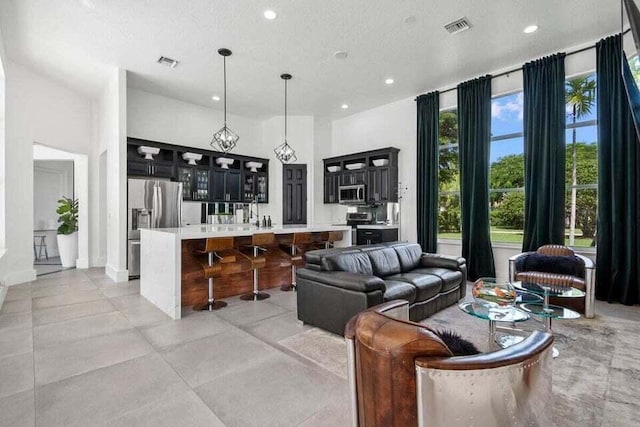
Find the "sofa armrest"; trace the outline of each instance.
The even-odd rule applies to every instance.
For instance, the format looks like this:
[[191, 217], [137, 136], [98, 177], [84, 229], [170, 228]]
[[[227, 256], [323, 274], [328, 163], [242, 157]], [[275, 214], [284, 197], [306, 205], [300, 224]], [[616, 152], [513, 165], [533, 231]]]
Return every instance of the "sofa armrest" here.
[[348, 290], [368, 293], [376, 290], [385, 291], [385, 285], [383, 280], [379, 277], [355, 273], [339, 271], [317, 271], [306, 269], [299, 269], [296, 274], [301, 278], [314, 281]]
[[439, 254], [427, 253], [423, 253], [420, 262], [422, 267], [428, 268], [432, 267], [441, 268], [445, 268], [453, 270], [461, 270], [462, 266], [466, 265], [466, 261], [465, 258], [452, 256], [448, 256]]

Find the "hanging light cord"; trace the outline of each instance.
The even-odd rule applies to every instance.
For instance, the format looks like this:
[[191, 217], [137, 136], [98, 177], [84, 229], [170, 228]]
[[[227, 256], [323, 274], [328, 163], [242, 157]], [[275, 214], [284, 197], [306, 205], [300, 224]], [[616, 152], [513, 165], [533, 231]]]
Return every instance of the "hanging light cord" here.
[[223, 72], [224, 78], [223, 76], [224, 84], [224, 124], [226, 128], [227, 122], [227, 96], [226, 89], [227, 91], [226, 70], [226, 56], [223, 56]]
[[284, 134], [285, 144], [287, 141], [287, 81], [286, 79], [284, 80], [285, 84], [285, 104], [284, 102], [285, 109], [284, 125], [285, 124], [284, 130]]

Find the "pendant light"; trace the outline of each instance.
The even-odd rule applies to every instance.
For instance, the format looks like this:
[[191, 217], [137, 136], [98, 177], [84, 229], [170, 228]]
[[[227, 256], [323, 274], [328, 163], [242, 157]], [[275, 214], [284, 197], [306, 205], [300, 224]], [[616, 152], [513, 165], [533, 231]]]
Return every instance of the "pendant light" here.
[[284, 113], [284, 143], [275, 148], [274, 151], [278, 160], [280, 160], [283, 164], [292, 163], [297, 161], [297, 157], [293, 148], [288, 144], [287, 139], [287, 82], [293, 77], [289, 74], [283, 74], [280, 76], [284, 81], [285, 94]]
[[209, 144], [218, 149], [224, 153], [227, 153], [235, 147], [240, 137], [227, 127], [227, 109], [226, 78], [226, 58], [232, 54], [231, 50], [224, 48], [222, 48], [217, 51], [223, 58], [224, 91], [224, 126], [213, 135], [213, 139]]

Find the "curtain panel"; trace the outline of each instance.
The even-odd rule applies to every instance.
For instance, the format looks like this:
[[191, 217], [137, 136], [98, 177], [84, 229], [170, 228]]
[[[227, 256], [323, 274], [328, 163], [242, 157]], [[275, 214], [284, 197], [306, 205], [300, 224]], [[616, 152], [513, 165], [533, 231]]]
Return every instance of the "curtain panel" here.
[[438, 180], [439, 164], [439, 92], [436, 91], [425, 95], [420, 95], [417, 99], [417, 227], [418, 242], [424, 251], [433, 253], [437, 251], [438, 213], [438, 194], [439, 184]]
[[612, 302], [619, 302], [630, 305], [640, 303], [640, 142], [634, 126], [630, 107], [628, 103], [621, 71], [622, 58], [621, 51], [621, 37], [617, 35], [602, 40], [596, 44], [597, 63], [598, 139], [598, 201], [596, 298]]
[[491, 130], [491, 75], [471, 80], [457, 85], [458, 113], [458, 129], [462, 227], [462, 255], [467, 261], [469, 280], [475, 280], [481, 277], [495, 277], [495, 266], [490, 237], [489, 202], [489, 162]]
[[523, 251], [534, 251], [544, 244], [564, 244], [565, 224], [565, 167], [566, 155], [565, 132], [566, 115], [565, 104], [565, 53], [561, 53], [527, 63], [523, 67], [524, 111], [525, 202]]

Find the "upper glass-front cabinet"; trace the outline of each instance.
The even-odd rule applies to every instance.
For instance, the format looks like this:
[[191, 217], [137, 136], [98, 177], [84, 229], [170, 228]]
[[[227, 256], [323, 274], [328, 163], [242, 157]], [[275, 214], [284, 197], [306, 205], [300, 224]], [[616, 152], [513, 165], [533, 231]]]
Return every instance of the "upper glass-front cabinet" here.
[[192, 167], [178, 167], [178, 181], [183, 183], [183, 200], [194, 201], [209, 201], [209, 169], [199, 169]]

